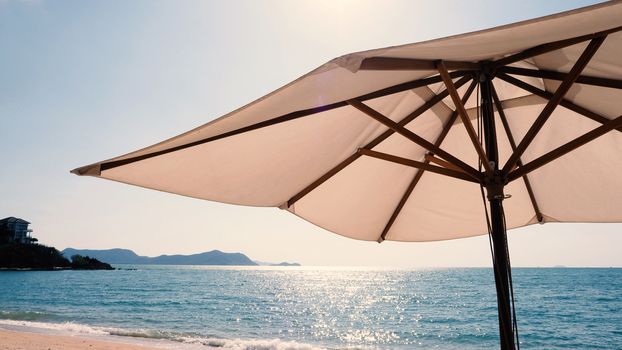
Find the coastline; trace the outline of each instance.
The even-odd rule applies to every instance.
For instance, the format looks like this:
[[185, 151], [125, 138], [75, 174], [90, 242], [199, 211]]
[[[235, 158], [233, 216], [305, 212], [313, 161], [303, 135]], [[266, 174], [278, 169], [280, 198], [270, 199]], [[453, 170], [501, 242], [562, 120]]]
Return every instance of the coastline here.
[[13, 350], [17, 349], [24, 350], [39, 350], [43, 349], [54, 350], [80, 350], [84, 349], [99, 350], [157, 350], [166, 349], [166, 347], [160, 347], [132, 344], [127, 342], [107, 340], [103, 340], [80, 336], [37, 333], [31, 332], [0, 329], [0, 350]]
[[[154, 337], [129, 329], [99, 327], [70, 322], [57, 323], [20, 320], [0, 319], [0, 350], [81, 350], [85, 349], [94, 350], [161, 350], [165, 349], [172, 350], [191, 350], [206, 349], [205, 344], [181, 342], [163, 337]], [[220, 349], [228, 349], [224, 347]]]
[[228, 339], [177, 334], [139, 329], [103, 327], [69, 322], [60, 323], [4, 319], [0, 319], [0, 350], [156, 350], [206, 350], [210, 349], [229, 350], [254, 350], [258, 349], [275, 350], [325, 350], [324, 347], [309, 344], [277, 339]]

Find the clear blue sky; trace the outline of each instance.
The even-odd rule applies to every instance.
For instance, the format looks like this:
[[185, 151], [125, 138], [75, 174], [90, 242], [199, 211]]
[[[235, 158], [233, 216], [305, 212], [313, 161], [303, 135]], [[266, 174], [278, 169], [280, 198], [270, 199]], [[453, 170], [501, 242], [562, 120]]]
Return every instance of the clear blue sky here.
[[[333, 58], [349, 52], [414, 42], [491, 27], [589, 5], [591, 1], [268, 1], [0, 1], [0, 118], [1, 126], [0, 217], [15, 216], [30, 220], [40, 242], [61, 248], [130, 248], [140, 254], [189, 253], [209, 250], [242, 251], [254, 259], [269, 261], [297, 261], [307, 265], [469, 266], [489, 266], [490, 258], [487, 237], [432, 243], [357, 242], [332, 234], [277, 209], [241, 207], [202, 201], [91, 178], [81, 178], [69, 174], [70, 169], [140, 148], [207, 122], [273, 90]], [[620, 224], [547, 224], [509, 232], [513, 265], [532, 266], [568, 265], [601, 266], [622, 266]]]

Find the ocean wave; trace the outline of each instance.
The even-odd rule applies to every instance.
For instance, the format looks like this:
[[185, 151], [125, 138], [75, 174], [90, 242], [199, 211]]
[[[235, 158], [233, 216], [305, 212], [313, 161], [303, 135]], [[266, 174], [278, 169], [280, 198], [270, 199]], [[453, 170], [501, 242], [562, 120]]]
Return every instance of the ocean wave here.
[[71, 322], [55, 323], [31, 321], [16, 319], [2, 319], [0, 322], [0, 327], [6, 327], [10, 329], [42, 331], [49, 331], [61, 333], [81, 334], [88, 335], [110, 335], [110, 333], [103, 328], [90, 326]]
[[[214, 337], [204, 337], [196, 335], [149, 329], [124, 329], [120, 328], [92, 326], [70, 322], [56, 323], [41, 322], [18, 319], [0, 319], [0, 328], [6, 328], [16, 330], [34, 330], [52, 332], [62, 334], [93, 336], [111, 336], [140, 338], [156, 340], [170, 341], [177, 344], [182, 343], [197, 346], [204, 346], [207, 348], [218, 348], [224, 350], [322, 350], [327, 348], [320, 346], [292, 341], [288, 341], [279, 339], [226, 339]], [[171, 346], [171, 348], [179, 349], [179, 346]], [[359, 348], [348, 348], [348, 350], [356, 350]]]
[[55, 318], [55, 315], [43, 312], [33, 311], [4, 311], [0, 310], [0, 319], [17, 320], [32, 321], [49, 320]]

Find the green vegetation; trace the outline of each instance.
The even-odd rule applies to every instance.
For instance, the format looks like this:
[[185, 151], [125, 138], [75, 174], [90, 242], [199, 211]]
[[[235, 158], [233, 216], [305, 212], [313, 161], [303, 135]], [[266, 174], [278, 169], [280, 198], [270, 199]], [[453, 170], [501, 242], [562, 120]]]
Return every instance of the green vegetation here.
[[5, 268], [23, 268], [44, 269], [67, 268], [71, 266], [70, 262], [55, 248], [37, 244], [6, 243], [0, 245], [0, 267]]
[[110, 265], [89, 257], [84, 257], [80, 255], [74, 255], [71, 262], [62, 255], [57, 249], [39, 244], [4, 243], [0, 245], [0, 268], [11, 269], [43, 269], [47, 270], [60, 269], [113, 269]]
[[76, 269], [99, 270], [112, 270], [115, 269], [111, 267], [111, 265], [100, 261], [94, 258], [87, 256], [83, 256], [76, 254], [71, 257], [71, 265], [72, 269]]

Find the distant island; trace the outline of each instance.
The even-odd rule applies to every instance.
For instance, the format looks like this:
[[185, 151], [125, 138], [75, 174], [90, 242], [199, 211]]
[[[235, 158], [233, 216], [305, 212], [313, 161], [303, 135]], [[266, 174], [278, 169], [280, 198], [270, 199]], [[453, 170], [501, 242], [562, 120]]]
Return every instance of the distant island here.
[[281, 266], [300, 266], [300, 264], [284, 262], [277, 264], [255, 262], [242, 253], [226, 253], [218, 250], [188, 255], [162, 255], [155, 257], [140, 256], [131, 250], [118, 248], [102, 250], [94, 250], [84, 249], [66, 248], [61, 253], [66, 257], [76, 255], [89, 256], [113, 264], [142, 264], [165, 265], [209, 265], [232, 266], [256, 266], [260, 265]]

